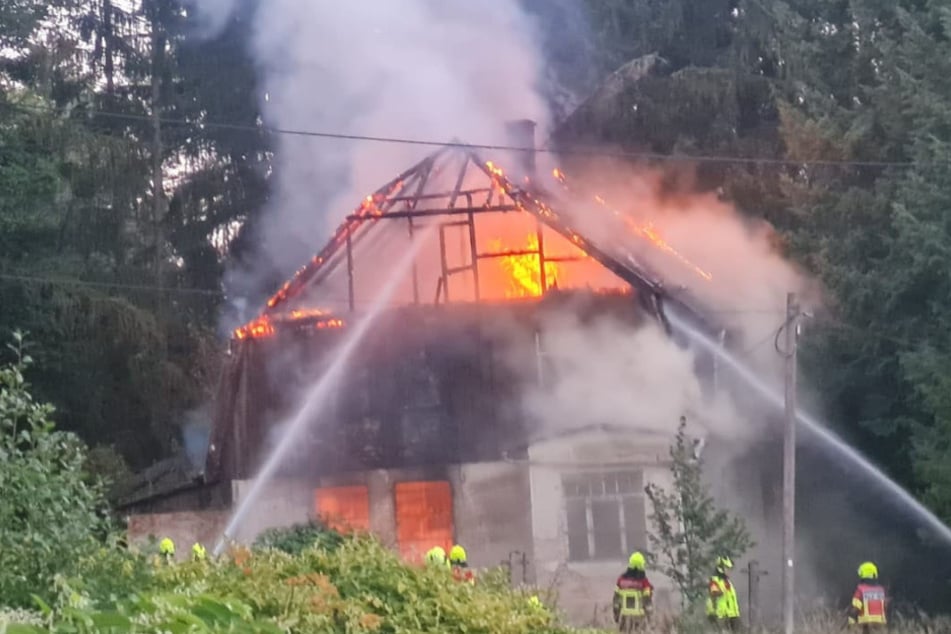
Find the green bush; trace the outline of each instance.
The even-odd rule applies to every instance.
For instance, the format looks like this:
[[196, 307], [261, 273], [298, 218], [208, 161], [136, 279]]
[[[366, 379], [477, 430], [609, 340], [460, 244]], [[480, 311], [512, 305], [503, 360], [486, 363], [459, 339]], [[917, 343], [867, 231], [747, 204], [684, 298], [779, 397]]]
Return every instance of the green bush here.
[[[332, 547], [317, 545], [305, 548], [295, 555], [272, 548], [234, 549], [217, 561], [191, 562], [171, 566], [149, 563], [135, 554], [121, 549], [101, 549], [82, 562], [82, 579], [61, 579], [58, 584], [59, 594], [53, 603], [38, 602], [44, 614], [19, 620], [23, 624], [7, 630], [10, 634], [121, 632], [149, 633], [168, 632], [331, 634], [458, 632], [493, 634], [565, 633], [575, 631], [559, 626], [551, 612], [531, 606], [526, 595], [496, 583], [457, 584], [448, 570], [409, 566], [371, 537], [338, 537]], [[113, 569], [116, 583], [89, 582]]]
[[86, 448], [75, 435], [55, 430], [51, 420], [53, 406], [33, 401], [23, 373], [32, 361], [25, 352], [23, 336], [17, 333], [10, 348], [15, 354], [15, 363], [0, 366], [0, 489], [2, 496], [0, 507], [0, 596], [6, 606], [19, 607], [32, 605], [32, 593], [50, 598], [57, 575], [70, 573], [75, 563], [86, 554], [93, 552], [107, 528], [106, 506], [101, 485], [89, 481], [85, 474]]
[[298, 554], [307, 549], [315, 546], [332, 550], [342, 542], [342, 537], [339, 533], [328, 528], [319, 522], [313, 520], [304, 524], [300, 524], [285, 528], [276, 528], [265, 531], [255, 540], [255, 546], [259, 548], [269, 548], [292, 554]]
[[[493, 574], [481, 575], [475, 585], [454, 582], [448, 569], [410, 566], [369, 536], [338, 537], [333, 547], [309, 546], [295, 555], [272, 548], [234, 548], [217, 560], [169, 565], [153, 563], [129, 550], [103, 547], [77, 564], [80, 578], [58, 579], [58, 595], [53, 603], [38, 602], [39, 613], [20, 611], [0, 612], [0, 632], [4, 632], [4, 620], [10, 623], [4, 634], [180, 633], [315, 634], [386, 634], [464, 632], [468, 634], [580, 634], [594, 630], [574, 630], [558, 623], [557, 615], [531, 605], [528, 593], [511, 590]], [[656, 631], [683, 634], [708, 631], [701, 616], [658, 621]], [[813, 619], [797, 628], [805, 634], [834, 634], [842, 629], [841, 616]], [[929, 630], [917, 623], [903, 623], [897, 618], [894, 633], [923, 634]], [[114, 577], [110, 584], [97, 580], [110, 574]], [[941, 628], [935, 621], [928, 627]]]

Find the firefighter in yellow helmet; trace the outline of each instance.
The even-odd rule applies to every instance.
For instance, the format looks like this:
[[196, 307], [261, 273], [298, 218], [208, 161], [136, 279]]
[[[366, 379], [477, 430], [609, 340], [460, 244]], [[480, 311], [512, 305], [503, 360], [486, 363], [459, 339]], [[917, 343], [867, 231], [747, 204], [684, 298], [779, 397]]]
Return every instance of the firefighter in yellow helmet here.
[[206, 560], [206, 549], [201, 543], [197, 542], [192, 546], [192, 560], [197, 562]]
[[425, 558], [427, 565], [438, 567], [449, 567], [449, 562], [447, 558], [445, 550], [439, 546], [435, 546], [428, 551]]
[[464, 582], [474, 584], [474, 575], [471, 569], [468, 567], [466, 550], [461, 545], [457, 544], [451, 548], [449, 556], [449, 562], [452, 570], [453, 576], [456, 581]]
[[872, 562], [863, 562], [858, 569], [859, 583], [853, 595], [851, 605], [849, 609], [849, 625], [853, 627], [860, 627], [863, 633], [867, 633], [873, 630], [883, 630], [886, 626], [886, 594], [883, 586], [878, 583], [878, 567]]
[[552, 615], [548, 608], [543, 603], [537, 595], [533, 595], [528, 599], [528, 603], [533, 612], [544, 618], [547, 622], [551, 620]]
[[706, 606], [706, 613], [709, 620], [721, 629], [738, 630], [740, 625], [740, 613], [736, 590], [729, 577], [729, 572], [733, 567], [733, 561], [728, 557], [722, 556], [717, 558], [715, 573], [710, 579], [708, 589], [708, 596]]
[[617, 580], [613, 604], [614, 621], [618, 624], [620, 632], [628, 632], [645, 628], [652, 609], [652, 602], [653, 588], [646, 575], [646, 561], [644, 555], [640, 552], [635, 552], [629, 557], [628, 567]]
[[170, 564], [174, 561], [175, 549], [174, 543], [170, 538], [166, 537], [160, 541], [159, 548], [159, 553], [162, 559], [166, 564]]

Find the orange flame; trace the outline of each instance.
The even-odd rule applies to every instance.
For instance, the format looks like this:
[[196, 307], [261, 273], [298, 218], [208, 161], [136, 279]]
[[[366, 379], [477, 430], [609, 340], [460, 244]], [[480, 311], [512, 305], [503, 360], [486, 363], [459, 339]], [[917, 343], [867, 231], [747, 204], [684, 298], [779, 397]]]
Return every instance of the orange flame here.
[[[499, 262], [502, 269], [509, 278], [509, 286], [504, 293], [507, 298], [540, 297], [543, 293], [539, 255], [530, 253], [517, 253], [499, 258]], [[527, 238], [523, 247], [516, 249], [507, 248], [500, 239], [492, 240], [491, 245], [493, 250], [498, 253], [504, 253], [510, 251], [537, 251], [539, 247], [537, 234], [530, 234]], [[559, 274], [557, 263], [545, 261], [545, 281], [546, 287], [557, 286]]]
[[505, 176], [503, 170], [492, 161], [487, 161], [486, 166], [492, 177], [493, 182], [496, 186], [496, 190], [499, 195], [505, 195], [507, 192], [505, 185]]
[[493, 161], [487, 161], [486, 166], [491, 173], [495, 176], [500, 177], [504, 177], [504, 173], [502, 169], [497, 166]]
[[[605, 199], [599, 195], [594, 195], [594, 201], [609, 211], [616, 217], [622, 219], [635, 235], [646, 240], [656, 247], [672, 256], [707, 281], [712, 281], [712, 274], [695, 264], [675, 249], [663, 239], [652, 222], [640, 223], [609, 206]], [[569, 191], [565, 175], [560, 169], [555, 168], [552, 173], [554, 178], [560, 182]]]
[[295, 309], [290, 312], [290, 318], [294, 320], [303, 319], [313, 317], [320, 317], [328, 314], [327, 310], [319, 309]]
[[[269, 316], [263, 315], [234, 330], [233, 334], [236, 339], [241, 340], [250, 338], [257, 339], [271, 337], [276, 333], [275, 323]], [[289, 314], [289, 319], [293, 322], [315, 317], [324, 317], [328, 315], [328, 311], [321, 309], [294, 309]], [[319, 319], [314, 325], [314, 328], [320, 330], [332, 328], [341, 328], [345, 326], [345, 322], [339, 318]]]
[[235, 338], [242, 340], [249, 337], [254, 338], [260, 338], [272, 336], [275, 332], [273, 324], [269, 318], [264, 315], [233, 331]]

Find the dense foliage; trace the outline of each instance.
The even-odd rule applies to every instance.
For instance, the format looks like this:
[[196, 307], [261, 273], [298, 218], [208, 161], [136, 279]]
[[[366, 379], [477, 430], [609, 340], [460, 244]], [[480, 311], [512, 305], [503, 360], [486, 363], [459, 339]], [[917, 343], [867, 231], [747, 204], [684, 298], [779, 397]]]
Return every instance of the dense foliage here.
[[196, 136], [188, 126], [156, 127], [152, 115], [186, 120], [205, 116], [252, 123], [257, 114], [253, 74], [240, 61], [241, 24], [212, 41], [186, 42], [183, 5], [163, 0], [115, 4], [110, 0], [15, 1], [0, 9], [0, 218], [0, 330], [29, 329], [41, 349], [34, 385], [38, 397], [56, 403], [59, 423], [102, 450], [113, 449], [138, 469], [176, 450], [185, 413], [206, 401], [219, 364], [213, 332], [221, 291], [222, 258], [233, 241], [233, 225], [264, 197], [259, 161], [264, 160], [263, 142], [252, 134], [225, 135], [212, 131]]
[[5, 606], [31, 606], [33, 594], [46, 595], [52, 590], [56, 576], [73, 572], [77, 559], [94, 552], [106, 533], [105, 502], [100, 483], [89, 480], [85, 472], [86, 448], [74, 434], [55, 430], [51, 419], [53, 407], [33, 400], [23, 373], [33, 361], [25, 351], [23, 338], [18, 333], [11, 347], [18, 361], [0, 368], [0, 489], [2, 496], [0, 507], [0, 596]]
[[651, 483], [644, 488], [651, 505], [650, 520], [655, 529], [649, 533], [652, 562], [657, 570], [673, 581], [680, 592], [684, 606], [695, 606], [706, 597], [709, 579], [715, 569], [717, 558], [725, 556], [738, 560], [754, 545], [742, 520], [717, 507], [704, 482], [702, 458], [694, 455], [687, 442], [686, 419], [681, 419], [676, 438], [670, 449], [672, 485], [668, 488]]
[[443, 567], [416, 568], [402, 563], [397, 555], [368, 537], [343, 538], [333, 550], [312, 544], [294, 555], [273, 549], [233, 550], [217, 561], [193, 562], [171, 566], [150, 564], [141, 555], [108, 549], [83, 563], [82, 576], [62, 582], [57, 600], [39, 603], [42, 613], [19, 619], [35, 622], [6, 630], [11, 633], [62, 632], [151, 632], [346, 633], [447, 632], [521, 633], [577, 631], [558, 626], [550, 610], [533, 606], [527, 596], [500, 583], [458, 584]]
[[275, 549], [293, 555], [297, 555], [306, 549], [316, 545], [322, 548], [330, 550], [339, 546], [342, 540], [341, 535], [315, 520], [305, 524], [296, 525], [288, 528], [275, 528], [266, 530], [256, 538], [255, 543], [257, 547]]

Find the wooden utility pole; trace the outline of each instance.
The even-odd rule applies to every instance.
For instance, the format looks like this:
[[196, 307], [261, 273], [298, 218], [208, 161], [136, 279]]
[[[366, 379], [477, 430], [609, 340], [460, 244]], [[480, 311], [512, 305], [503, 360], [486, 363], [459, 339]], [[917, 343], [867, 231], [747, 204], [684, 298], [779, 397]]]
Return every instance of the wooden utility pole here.
[[783, 456], [783, 575], [782, 579], [783, 601], [783, 618], [785, 634], [792, 634], [794, 630], [795, 561], [795, 476], [797, 407], [796, 403], [797, 385], [797, 351], [800, 311], [796, 294], [790, 292], [787, 296], [787, 306], [785, 326], [785, 347], [782, 352], [785, 358], [785, 414]]

